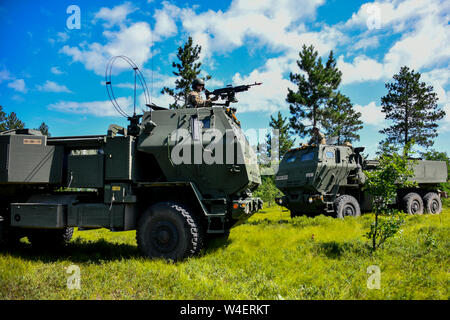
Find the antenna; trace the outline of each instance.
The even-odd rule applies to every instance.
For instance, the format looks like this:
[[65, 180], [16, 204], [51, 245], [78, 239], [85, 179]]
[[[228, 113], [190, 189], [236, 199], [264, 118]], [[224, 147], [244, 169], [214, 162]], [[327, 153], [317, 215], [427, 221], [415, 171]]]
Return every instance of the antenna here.
[[[107, 65], [105, 75], [105, 81], [108, 94], [111, 102], [118, 113], [124, 117], [129, 119], [130, 118], [136, 116], [136, 98], [137, 82], [138, 80], [142, 88], [144, 94], [145, 104], [148, 105], [150, 104], [150, 97], [145, 79], [136, 64], [129, 58], [125, 56], [121, 55], [122, 56], [115, 56], [110, 59]], [[112, 69], [114, 64], [117, 59], [121, 59], [128, 63], [134, 71], [134, 96], [133, 111], [133, 115], [127, 114], [124, 110], [119, 104], [113, 90], [112, 81]]]
[[153, 98], [153, 83], [154, 69], [153, 56], [154, 58], [153, 49], [153, 30], [151, 30], [151, 54], [152, 52], [151, 61], [151, 90], [150, 101], [153, 105], [152, 96]]
[[[151, 111], [150, 97], [145, 79], [136, 64], [129, 58], [123, 55], [119, 56], [115, 56], [110, 59], [106, 67], [105, 77], [105, 81], [108, 95], [113, 106], [119, 114], [126, 118], [130, 121], [130, 125], [128, 127], [128, 134], [133, 135], [138, 135], [140, 130], [139, 125], [139, 120], [143, 115], [136, 115], [136, 100], [137, 80], [140, 84], [144, 93], [145, 105], [150, 107]], [[113, 90], [112, 81], [112, 69], [114, 64], [117, 59], [121, 59], [128, 63], [134, 72], [134, 96], [133, 111], [133, 115], [127, 114], [124, 110], [119, 104]]]

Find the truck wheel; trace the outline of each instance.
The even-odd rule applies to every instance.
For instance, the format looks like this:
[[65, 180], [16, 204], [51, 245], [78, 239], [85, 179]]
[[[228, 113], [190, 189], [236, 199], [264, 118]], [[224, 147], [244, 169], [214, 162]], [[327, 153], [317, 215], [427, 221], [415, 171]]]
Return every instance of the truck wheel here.
[[0, 248], [12, 248], [17, 247], [20, 243], [20, 239], [25, 236], [21, 233], [21, 231], [16, 228], [12, 228], [12, 227], [5, 225], [7, 224], [5, 220], [1, 221], [0, 222]]
[[225, 243], [228, 239], [230, 234], [230, 230], [229, 230], [224, 233], [217, 234], [211, 233], [213, 234], [205, 234], [205, 238], [204, 243], [205, 241], [205, 246], [208, 246], [212, 244], [210, 243], [220, 243], [218, 244]]
[[423, 198], [424, 206], [426, 214], [427, 213], [436, 214], [440, 214], [442, 211], [442, 203], [440, 198], [438, 194], [434, 192], [428, 192]]
[[208, 233], [205, 235], [205, 239], [228, 239], [230, 234], [230, 230], [228, 230], [223, 233]]
[[291, 211], [290, 210], [290, 214], [291, 218], [294, 218], [301, 215], [299, 212]]
[[6, 223], [5, 222], [3, 217], [1, 215], [0, 218], [0, 245], [3, 241], [4, 235], [5, 232], [3, 231], [5, 228]]
[[136, 236], [138, 247], [145, 256], [152, 258], [163, 258], [167, 260], [178, 261], [199, 253], [203, 246], [203, 236], [200, 223], [196, 219], [187, 209], [180, 205], [169, 202], [162, 202], [151, 206], [143, 215], [139, 220], [137, 230]]
[[423, 214], [424, 209], [424, 205], [422, 199], [419, 194], [418, 194], [414, 192], [409, 193], [403, 197], [403, 206], [405, 213], [412, 214]]
[[356, 217], [361, 215], [361, 214], [360, 206], [357, 200], [353, 196], [347, 195], [342, 195], [337, 198], [334, 203], [335, 217], [338, 218], [343, 218], [346, 216], [351, 216]]
[[67, 227], [62, 229], [38, 229], [30, 231], [28, 238], [31, 243], [33, 247], [46, 248], [52, 248], [59, 247], [64, 245], [70, 241], [73, 235], [74, 227]]

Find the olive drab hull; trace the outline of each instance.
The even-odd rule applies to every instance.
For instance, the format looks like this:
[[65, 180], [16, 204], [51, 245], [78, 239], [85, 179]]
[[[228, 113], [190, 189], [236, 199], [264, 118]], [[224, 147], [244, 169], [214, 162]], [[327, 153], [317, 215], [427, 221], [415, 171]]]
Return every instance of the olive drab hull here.
[[[138, 229], [138, 245], [145, 255], [152, 257], [162, 257], [175, 260], [197, 253], [203, 243], [212, 235], [227, 236], [230, 228], [246, 219], [262, 207], [262, 200], [252, 197], [252, 193], [261, 183], [260, 174], [255, 154], [244, 135], [233, 111], [220, 107], [170, 110], [154, 106], [154, 110], [129, 118], [130, 124], [127, 129], [112, 124], [105, 135], [66, 137], [47, 137], [34, 130], [16, 130], [0, 133], [0, 165], [0, 186], [1, 226], [0, 240], [12, 230], [37, 242], [49, 238], [49, 234], [55, 237], [71, 235], [71, 228], [108, 228], [115, 231]], [[184, 223], [192, 224], [190, 233], [177, 227]], [[165, 220], [164, 224], [152, 221], [153, 215]], [[192, 247], [183, 244], [182, 240], [199, 244]], [[157, 238], [148, 238], [149, 233], [157, 234]], [[175, 248], [168, 255], [168, 247]]]
[[140, 136], [137, 143], [137, 149], [142, 152], [154, 155], [163, 174], [168, 181], [194, 181], [202, 193], [207, 193], [217, 197], [222, 197], [243, 192], [247, 189], [254, 190], [261, 182], [259, 171], [254, 152], [244, 137], [239, 141], [233, 142], [234, 138], [242, 135], [242, 131], [233, 118], [227, 115], [222, 108], [189, 108], [176, 110], [162, 110], [145, 113], [143, 119], [144, 127], [146, 119], [152, 117], [152, 121], [158, 125]]
[[[363, 171], [377, 168], [378, 161], [364, 159], [362, 155], [363, 148], [354, 148], [343, 145], [320, 145], [318, 146], [307, 146], [291, 150], [284, 156], [275, 179], [277, 188], [283, 192], [284, 196], [278, 199], [278, 203], [288, 208], [293, 216], [304, 214], [315, 215], [323, 213], [336, 215], [336, 205], [339, 197], [345, 196], [358, 204], [354, 212], [371, 210], [372, 197], [363, 190], [366, 177]], [[428, 193], [442, 194], [439, 190], [439, 183], [447, 182], [447, 169], [445, 161], [430, 161], [418, 160], [414, 167], [414, 175], [412, 179], [418, 183], [418, 190], [399, 190], [397, 202], [402, 209], [402, 199], [409, 193], [417, 193], [423, 198]]]

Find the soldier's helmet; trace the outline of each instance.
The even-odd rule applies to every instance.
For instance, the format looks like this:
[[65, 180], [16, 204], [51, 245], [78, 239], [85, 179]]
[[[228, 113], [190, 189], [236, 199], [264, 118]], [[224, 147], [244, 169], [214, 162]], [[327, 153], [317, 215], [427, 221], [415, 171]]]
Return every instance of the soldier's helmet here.
[[351, 142], [347, 141], [345, 141], [343, 145], [345, 146], [352, 147], [352, 146]]
[[192, 88], [194, 89], [199, 85], [203, 85], [204, 87], [205, 83], [203, 79], [199, 79], [197, 78], [195, 79], [194, 80], [192, 84]]

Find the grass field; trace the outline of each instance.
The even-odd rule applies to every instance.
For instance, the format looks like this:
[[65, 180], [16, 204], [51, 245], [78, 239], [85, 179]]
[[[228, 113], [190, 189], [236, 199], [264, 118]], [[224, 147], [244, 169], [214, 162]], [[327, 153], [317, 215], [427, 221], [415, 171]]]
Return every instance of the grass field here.
[[[372, 215], [339, 220], [323, 216], [314, 218], [300, 217], [289, 219], [289, 212], [283, 212], [280, 207], [261, 210], [247, 222], [233, 229], [227, 242], [218, 240], [199, 256], [180, 263], [170, 264], [163, 261], [152, 261], [141, 257], [137, 250], [134, 231], [113, 233], [103, 229], [77, 232], [68, 247], [61, 252], [47, 253], [34, 251], [24, 238], [20, 248], [10, 252], [0, 252], [0, 299], [449, 299], [450, 208], [445, 208], [441, 215], [409, 216], [400, 234], [387, 242], [385, 247], [374, 253], [370, 252], [365, 234], [372, 219]], [[68, 275], [66, 268], [77, 264], [81, 273], [81, 289], [69, 290], [67, 286]], [[367, 289], [368, 277], [367, 268], [372, 265], [378, 266], [381, 271], [380, 289]]]

